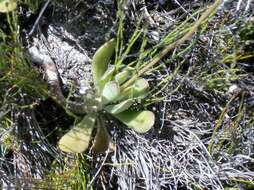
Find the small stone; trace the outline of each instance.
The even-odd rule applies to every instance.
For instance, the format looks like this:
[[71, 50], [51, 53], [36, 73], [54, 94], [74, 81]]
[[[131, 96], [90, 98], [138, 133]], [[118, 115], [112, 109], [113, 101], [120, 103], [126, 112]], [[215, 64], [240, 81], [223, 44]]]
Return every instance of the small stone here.
[[153, 39], [153, 40], [158, 41], [159, 41], [160, 37], [159, 32], [155, 31], [152, 31], [150, 34]]
[[86, 93], [89, 88], [85, 86], [81, 86], [79, 92], [82, 96], [83, 95], [86, 94]]
[[239, 91], [239, 87], [235, 84], [234, 84], [230, 86], [228, 92], [226, 93], [230, 94], [234, 94], [238, 92]]

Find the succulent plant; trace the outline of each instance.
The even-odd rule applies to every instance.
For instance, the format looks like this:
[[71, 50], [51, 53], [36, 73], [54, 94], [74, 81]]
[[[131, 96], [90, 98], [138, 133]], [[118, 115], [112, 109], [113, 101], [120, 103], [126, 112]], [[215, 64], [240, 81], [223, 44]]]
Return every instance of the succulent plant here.
[[92, 99], [98, 101], [91, 105], [94, 109], [87, 109], [84, 118], [60, 139], [59, 144], [59, 148], [63, 151], [73, 153], [80, 153], [86, 150], [89, 145], [93, 129], [96, 127], [97, 131], [92, 148], [94, 152], [102, 152], [107, 150], [110, 141], [110, 137], [104, 123], [100, 112], [106, 112], [112, 115], [127, 126], [129, 128], [139, 133], [144, 133], [150, 130], [154, 124], [155, 118], [153, 112], [145, 110], [143, 111], [138, 111], [130, 110], [130, 107], [138, 100], [145, 98], [149, 90], [149, 83], [143, 78], [138, 78], [135, 82], [123, 89], [120, 86], [130, 78], [135, 73], [135, 69], [122, 64], [117, 67], [109, 63], [116, 47], [116, 39], [112, 39], [107, 42], [98, 49], [93, 57], [92, 66], [92, 70], [95, 89], [95, 93]]
[[1, 0], [0, 3], [0, 13], [3, 12], [1, 13], [5, 13], [15, 10], [17, 6], [17, 4], [16, 0]]

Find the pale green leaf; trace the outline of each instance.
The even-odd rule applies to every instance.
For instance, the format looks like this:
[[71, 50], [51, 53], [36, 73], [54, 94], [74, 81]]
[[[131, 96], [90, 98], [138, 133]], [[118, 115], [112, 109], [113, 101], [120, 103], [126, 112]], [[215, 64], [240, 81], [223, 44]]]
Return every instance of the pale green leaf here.
[[113, 114], [117, 114], [122, 112], [128, 109], [132, 105], [134, 101], [132, 99], [128, 99], [128, 100], [123, 101], [120, 103], [119, 104], [106, 106], [104, 109], [109, 113]]
[[96, 153], [102, 153], [106, 151], [108, 149], [110, 141], [110, 137], [106, 128], [102, 120], [101, 122], [101, 119], [98, 119], [97, 122], [97, 132], [93, 143], [92, 150]]
[[100, 92], [101, 90], [101, 88], [99, 84], [101, 82], [99, 82], [101, 78], [104, 74], [107, 71], [111, 56], [112, 56], [115, 50], [116, 42], [116, 40], [115, 39], [111, 39], [111, 40], [107, 42], [99, 48], [96, 52], [93, 57], [92, 64], [92, 70], [94, 81], [95, 84], [98, 91]]
[[88, 114], [75, 126], [67, 133], [60, 139], [59, 143], [59, 147], [62, 151], [70, 153], [81, 153], [87, 149], [88, 148], [92, 132], [95, 124], [96, 118], [96, 116], [91, 114]]
[[4, 0], [0, 1], [0, 12], [5, 13], [15, 10], [17, 6], [17, 4], [16, 0]]
[[130, 78], [131, 74], [131, 72], [130, 71], [126, 69], [127, 70], [124, 70], [115, 75], [115, 82], [116, 80], [119, 84], [119, 85], [123, 84], [126, 80]]
[[123, 90], [117, 100], [119, 101], [127, 99], [144, 98], [147, 94], [149, 91], [149, 84], [146, 79], [140, 78], [139, 78], [134, 84], [130, 86]]
[[102, 104], [105, 105], [111, 102], [115, 102], [113, 101], [116, 100], [120, 93], [120, 88], [117, 82], [113, 81], [110, 81], [106, 83], [102, 92]]
[[155, 117], [152, 111], [136, 111], [128, 110], [114, 115], [114, 116], [130, 128], [134, 130], [139, 133], [145, 133], [150, 130], [153, 126], [155, 121]]
[[108, 82], [114, 77], [112, 77], [114, 73], [115, 69], [115, 67], [111, 65], [110, 64], [108, 68], [99, 81], [97, 85], [98, 88], [102, 90], [107, 82]]

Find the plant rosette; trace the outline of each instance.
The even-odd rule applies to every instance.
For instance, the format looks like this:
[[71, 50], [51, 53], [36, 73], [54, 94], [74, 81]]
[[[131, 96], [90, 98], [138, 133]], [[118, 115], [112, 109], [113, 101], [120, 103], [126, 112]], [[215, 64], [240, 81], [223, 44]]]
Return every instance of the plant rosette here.
[[121, 65], [118, 67], [110, 64], [111, 58], [114, 53], [116, 46], [116, 39], [111, 39], [99, 48], [93, 56], [92, 65], [92, 71], [95, 89], [96, 93], [93, 97], [87, 98], [92, 101], [85, 101], [90, 103], [86, 112], [87, 113], [82, 120], [61, 138], [59, 142], [59, 147], [62, 151], [70, 153], [83, 153], [89, 146], [94, 128], [98, 128], [93, 142], [92, 149], [95, 152], [99, 153], [107, 150], [110, 140], [110, 136], [108, 133], [102, 118], [99, 114], [102, 110], [112, 115], [127, 126], [129, 128], [139, 133], [147, 133], [153, 126], [155, 121], [155, 117], [153, 112], [147, 110], [137, 111], [131, 110], [130, 107], [138, 100], [140, 100], [146, 97], [149, 91], [149, 83], [143, 78], [138, 78], [135, 82], [123, 89], [120, 86], [133, 76], [135, 69], [125, 65]]
[[15, 10], [17, 6], [17, 1], [15, 0], [0, 0], [0, 13], [7, 13]]

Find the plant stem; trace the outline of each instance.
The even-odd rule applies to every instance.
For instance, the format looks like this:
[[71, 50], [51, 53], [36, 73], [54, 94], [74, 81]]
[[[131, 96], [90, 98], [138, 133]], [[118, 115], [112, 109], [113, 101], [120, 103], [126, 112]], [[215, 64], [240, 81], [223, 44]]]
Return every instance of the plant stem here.
[[215, 1], [202, 15], [199, 19], [184, 36], [178, 40], [171, 44], [166, 47], [160, 54], [151, 60], [141, 69], [135, 74], [126, 82], [121, 86], [121, 91], [123, 90], [130, 85], [140, 76], [147, 71], [153, 66], [157, 63], [172, 50], [178, 46], [182, 44], [187, 40], [196, 32], [198, 28], [202, 23], [205, 20], [209, 17], [211, 13], [217, 9], [221, 3], [222, 0], [215, 0]]

